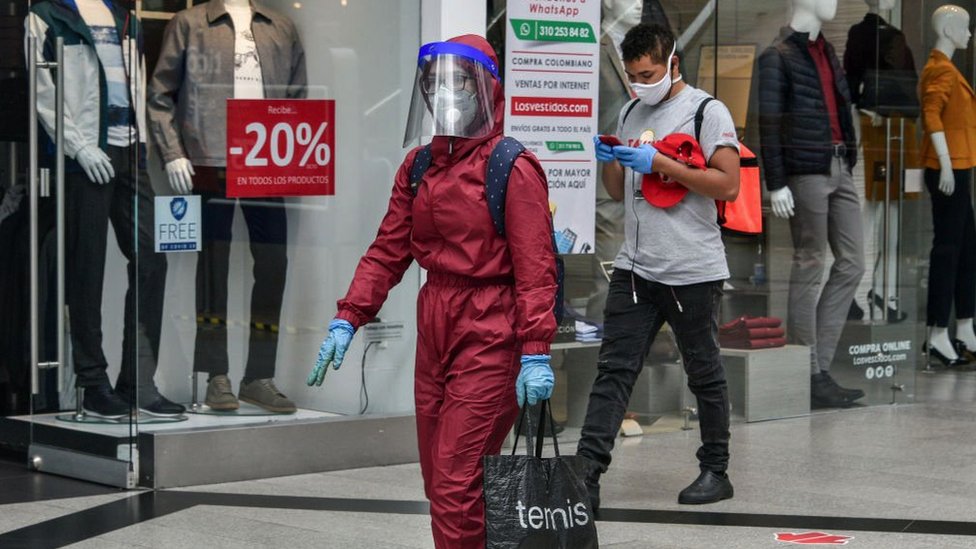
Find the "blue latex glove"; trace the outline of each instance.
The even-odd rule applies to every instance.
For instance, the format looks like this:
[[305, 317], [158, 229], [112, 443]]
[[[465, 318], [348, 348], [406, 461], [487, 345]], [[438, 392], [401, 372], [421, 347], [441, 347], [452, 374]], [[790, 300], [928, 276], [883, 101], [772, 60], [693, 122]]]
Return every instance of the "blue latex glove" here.
[[521, 369], [516, 381], [516, 394], [518, 403], [521, 408], [527, 400], [529, 405], [534, 405], [538, 402], [549, 399], [552, 394], [554, 383], [554, 375], [550, 365], [551, 355], [522, 355], [521, 360]]
[[331, 363], [336, 371], [341, 366], [344, 356], [350, 345], [355, 329], [347, 320], [335, 319], [329, 324], [329, 334], [320, 347], [316, 363], [306, 380], [307, 386], [320, 386], [324, 379], [329, 364]]
[[616, 159], [624, 166], [629, 167], [636, 172], [647, 174], [652, 173], [653, 160], [657, 153], [657, 149], [650, 144], [644, 144], [637, 148], [622, 146], [613, 147], [613, 152]]
[[600, 141], [598, 136], [594, 136], [593, 140], [594, 144], [596, 159], [600, 162], [610, 162], [614, 160], [613, 148], [609, 145], [605, 144]]

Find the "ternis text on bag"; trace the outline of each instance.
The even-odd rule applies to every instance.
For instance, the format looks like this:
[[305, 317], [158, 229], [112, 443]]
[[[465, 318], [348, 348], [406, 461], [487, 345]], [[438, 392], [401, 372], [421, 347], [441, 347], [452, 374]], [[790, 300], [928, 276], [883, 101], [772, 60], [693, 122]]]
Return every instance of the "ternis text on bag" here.
[[535, 529], [555, 530], [559, 529], [561, 524], [563, 529], [568, 529], [577, 526], [586, 526], [590, 521], [586, 505], [582, 502], [574, 504], [567, 498], [565, 509], [561, 508], [537, 507], [539, 506], [526, 507], [520, 499], [517, 503], [516, 508], [521, 526], [526, 529], [530, 528]]

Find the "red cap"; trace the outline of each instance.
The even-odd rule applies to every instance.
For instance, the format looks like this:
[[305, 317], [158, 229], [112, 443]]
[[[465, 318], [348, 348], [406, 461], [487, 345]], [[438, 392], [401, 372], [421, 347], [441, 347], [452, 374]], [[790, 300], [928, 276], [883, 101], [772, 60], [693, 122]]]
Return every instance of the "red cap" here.
[[[704, 154], [698, 142], [690, 135], [675, 132], [652, 144], [659, 152], [674, 160], [695, 168], [703, 170], [707, 169]], [[644, 174], [642, 182], [642, 193], [649, 204], [660, 208], [669, 208], [680, 202], [688, 192], [687, 188], [679, 182], [665, 177], [656, 172], [649, 174]]]

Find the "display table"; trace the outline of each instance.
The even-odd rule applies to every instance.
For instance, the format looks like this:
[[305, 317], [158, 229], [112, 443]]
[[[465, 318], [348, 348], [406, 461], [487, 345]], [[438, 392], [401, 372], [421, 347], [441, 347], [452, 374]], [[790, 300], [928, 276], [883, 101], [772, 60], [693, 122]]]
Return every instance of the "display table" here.
[[788, 345], [780, 348], [753, 350], [746, 350], [722, 348], [721, 353], [726, 370], [733, 415], [742, 415], [747, 422], [751, 422], [810, 415], [810, 352], [808, 346]]

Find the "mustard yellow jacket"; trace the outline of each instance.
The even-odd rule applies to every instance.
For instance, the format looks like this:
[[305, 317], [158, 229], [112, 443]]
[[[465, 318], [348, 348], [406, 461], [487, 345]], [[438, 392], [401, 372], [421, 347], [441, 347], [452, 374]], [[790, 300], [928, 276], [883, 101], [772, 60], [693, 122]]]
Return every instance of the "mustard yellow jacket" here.
[[923, 70], [919, 85], [921, 103], [923, 127], [925, 135], [922, 146], [922, 157], [926, 167], [936, 169], [940, 168], [937, 154], [931, 142], [930, 135], [939, 132], [945, 133], [953, 169], [967, 169], [976, 166], [976, 93], [948, 57], [940, 51], [933, 49]]

